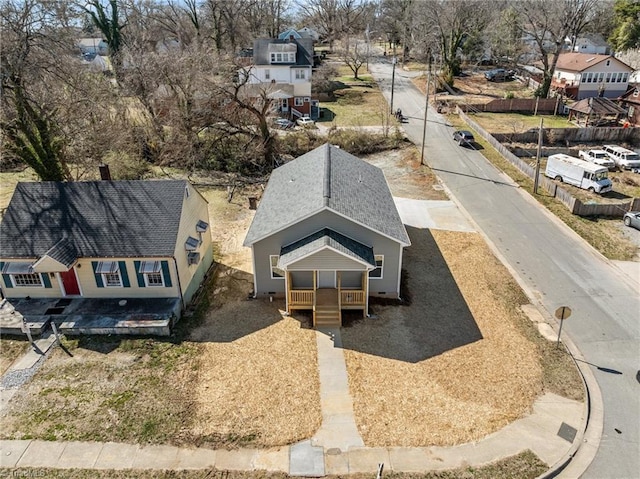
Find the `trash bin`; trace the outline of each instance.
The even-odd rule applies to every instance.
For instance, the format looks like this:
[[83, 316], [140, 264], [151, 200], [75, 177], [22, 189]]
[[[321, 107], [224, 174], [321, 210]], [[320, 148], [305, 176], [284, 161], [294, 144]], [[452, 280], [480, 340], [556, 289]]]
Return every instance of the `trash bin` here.
[[248, 198], [249, 202], [249, 208], [252, 210], [256, 210], [257, 208], [257, 197], [250, 197]]

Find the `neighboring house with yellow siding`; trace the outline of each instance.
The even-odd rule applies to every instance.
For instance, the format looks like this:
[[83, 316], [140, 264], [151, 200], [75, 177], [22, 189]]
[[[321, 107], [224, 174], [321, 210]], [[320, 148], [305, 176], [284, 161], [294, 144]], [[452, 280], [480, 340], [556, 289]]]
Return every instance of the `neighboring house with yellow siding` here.
[[196, 292], [212, 262], [212, 249], [207, 200], [185, 180], [146, 180], [140, 181], [41, 182], [18, 184], [0, 226], [0, 264], [2, 293], [6, 299], [45, 298], [163, 298], [174, 299], [178, 316]]

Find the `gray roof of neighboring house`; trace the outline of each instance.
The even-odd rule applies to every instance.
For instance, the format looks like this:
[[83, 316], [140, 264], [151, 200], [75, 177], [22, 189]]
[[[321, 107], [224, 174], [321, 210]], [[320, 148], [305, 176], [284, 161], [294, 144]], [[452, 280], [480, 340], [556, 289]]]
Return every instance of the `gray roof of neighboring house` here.
[[34, 182], [18, 184], [0, 226], [1, 257], [6, 258], [38, 258], [46, 254], [67, 265], [72, 255], [79, 257], [136, 257], [170, 256], [174, 254], [187, 182], [183, 180], [160, 180], [155, 181]]
[[288, 265], [321, 249], [327, 246], [332, 248], [337, 251], [358, 261], [368, 264], [371, 268], [375, 268], [375, 260], [374, 253], [372, 248], [345, 236], [329, 228], [325, 228], [282, 248], [281, 249], [278, 265]]
[[277, 39], [264, 38], [254, 40], [253, 55], [253, 60], [255, 65], [270, 65], [269, 45], [277, 45], [280, 49], [285, 49], [289, 46], [297, 46], [296, 60], [296, 64], [278, 63], [273, 66], [285, 66], [289, 65], [302, 66], [313, 66], [313, 40], [309, 38], [294, 39], [293, 41]]
[[247, 246], [325, 209], [333, 211], [405, 245], [409, 245], [410, 241], [401, 220], [382, 170], [350, 154], [335, 146], [325, 144], [276, 169], [272, 173], [244, 242]]

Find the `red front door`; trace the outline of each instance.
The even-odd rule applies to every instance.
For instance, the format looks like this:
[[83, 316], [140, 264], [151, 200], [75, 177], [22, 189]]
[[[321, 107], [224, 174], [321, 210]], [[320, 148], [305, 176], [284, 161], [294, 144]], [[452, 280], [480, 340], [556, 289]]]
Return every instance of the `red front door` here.
[[65, 296], [74, 295], [80, 295], [80, 291], [74, 267], [69, 270], [70, 271], [60, 273], [64, 290]]

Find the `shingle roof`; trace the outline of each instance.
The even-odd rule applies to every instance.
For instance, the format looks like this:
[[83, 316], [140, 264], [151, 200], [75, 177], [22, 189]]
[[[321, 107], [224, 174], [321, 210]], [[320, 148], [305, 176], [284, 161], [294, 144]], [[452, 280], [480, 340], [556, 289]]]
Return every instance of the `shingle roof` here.
[[598, 54], [576, 53], [573, 52], [569, 53], [562, 53], [558, 58], [556, 66], [556, 70], [581, 72], [608, 59], [610, 59], [620, 64], [628, 69], [628, 71], [633, 71], [633, 68], [611, 55]]
[[[51, 251], [63, 264], [71, 253], [86, 257], [172, 256], [174, 252], [187, 181], [182, 180], [157, 181], [116, 181], [19, 183], [0, 225], [0, 237], [1, 255], [6, 258], [37, 258]], [[58, 244], [64, 237], [72, 246], [71, 252], [64, 242]]]
[[372, 248], [345, 236], [329, 228], [325, 228], [317, 232], [282, 248], [281, 249], [278, 264], [281, 267], [292, 263], [327, 246], [344, 254], [356, 260], [367, 264], [375, 269], [375, 260], [374, 253]]
[[253, 221], [243, 244], [247, 246], [326, 208], [408, 246], [410, 242], [397, 210], [382, 170], [350, 154], [335, 146], [325, 144], [274, 170], [268, 183]]
[[625, 113], [626, 111], [608, 98], [600, 97], [593, 97], [591, 98], [586, 98], [576, 102], [568, 107], [571, 111], [572, 110], [587, 114], [608, 115], [619, 115]]

